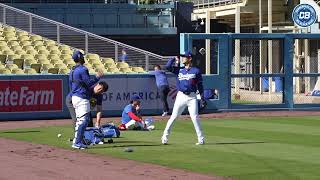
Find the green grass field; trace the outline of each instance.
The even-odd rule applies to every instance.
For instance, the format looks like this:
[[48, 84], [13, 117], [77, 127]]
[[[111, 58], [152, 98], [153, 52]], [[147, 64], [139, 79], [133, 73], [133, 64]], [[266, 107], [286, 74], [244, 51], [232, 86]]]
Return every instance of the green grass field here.
[[[160, 137], [166, 122], [156, 122], [156, 130], [149, 132], [123, 132], [120, 138], [116, 139], [114, 144], [97, 145], [86, 151], [86, 152], [158, 164], [170, 167], [190, 170], [196, 172], [214, 175], [229, 176], [241, 180], [289, 180], [302, 179], [311, 180], [320, 178], [320, 122], [319, 117], [298, 117], [294, 118], [290, 117], [278, 118], [248, 118], [213, 120], [203, 120], [202, 123], [206, 138], [207, 145], [201, 146], [195, 146], [196, 138], [191, 121], [177, 121], [174, 126], [172, 135], [169, 140], [170, 145], [165, 146], [160, 144]], [[0, 132], [0, 137], [5, 137], [42, 144], [46, 144], [64, 148], [71, 148], [67, 140], [71, 135], [71, 127], [49, 127], [47, 128], [20, 129], [4, 131]], [[135, 151], [131, 153], [123, 152], [124, 148], [129, 146], [134, 148]], [[57, 133], [62, 133], [62, 138], [57, 138]]]

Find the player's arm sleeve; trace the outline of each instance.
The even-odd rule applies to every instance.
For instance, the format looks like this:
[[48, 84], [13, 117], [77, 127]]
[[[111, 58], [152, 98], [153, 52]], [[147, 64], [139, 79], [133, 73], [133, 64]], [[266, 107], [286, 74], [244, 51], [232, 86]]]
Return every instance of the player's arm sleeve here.
[[203, 80], [201, 72], [199, 71], [196, 76], [197, 82], [198, 82], [197, 85], [198, 90], [201, 96], [201, 98], [204, 98], [203, 89]]
[[89, 69], [85, 69], [85, 72], [81, 74], [82, 80], [88, 87], [90, 87], [97, 83], [100, 79], [101, 78], [97, 78], [96, 75], [94, 78], [90, 78], [90, 76], [88, 70]]
[[178, 67], [174, 66], [175, 60], [175, 58], [171, 58], [167, 63], [165, 66], [166, 69], [171, 72], [175, 74], [178, 74], [179, 72], [180, 67]]
[[140, 118], [132, 112], [128, 112], [129, 117], [134, 120], [137, 121], [141, 121], [141, 118]]

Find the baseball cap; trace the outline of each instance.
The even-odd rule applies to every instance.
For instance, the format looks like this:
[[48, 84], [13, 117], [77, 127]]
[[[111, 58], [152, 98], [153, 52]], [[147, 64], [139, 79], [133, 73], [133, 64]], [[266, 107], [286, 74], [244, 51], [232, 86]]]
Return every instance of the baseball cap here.
[[75, 50], [72, 56], [72, 57], [74, 61], [78, 61], [82, 59], [84, 59], [84, 54], [79, 50]]
[[180, 55], [180, 56], [185, 57], [192, 57], [192, 52], [191, 51], [187, 51], [181, 54]]
[[141, 98], [137, 95], [135, 95], [131, 97], [131, 101], [139, 101]]

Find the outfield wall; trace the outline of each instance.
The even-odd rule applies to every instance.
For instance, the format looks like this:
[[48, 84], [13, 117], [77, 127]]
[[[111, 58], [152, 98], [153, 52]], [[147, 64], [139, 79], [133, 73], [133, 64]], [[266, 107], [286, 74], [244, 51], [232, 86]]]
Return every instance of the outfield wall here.
[[[69, 91], [68, 76], [64, 75], [16, 75], [14, 76], [0, 76], [0, 121], [13, 120], [53, 119], [69, 118], [69, 113], [67, 108], [65, 105], [65, 98]], [[155, 83], [155, 79], [152, 75], [144, 74], [122, 74], [120, 75], [107, 75], [102, 79], [109, 83], [109, 91], [103, 94], [103, 113], [105, 117], [112, 116], [120, 116], [124, 106], [128, 104], [130, 99], [134, 95], [139, 95], [142, 99], [142, 113], [148, 115], [157, 114], [162, 113], [162, 107]], [[170, 86], [171, 90], [169, 94], [168, 100], [170, 108], [172, 108], [176, 93], [175, 82], [175, 78], [173, 75], [169, 75]]]

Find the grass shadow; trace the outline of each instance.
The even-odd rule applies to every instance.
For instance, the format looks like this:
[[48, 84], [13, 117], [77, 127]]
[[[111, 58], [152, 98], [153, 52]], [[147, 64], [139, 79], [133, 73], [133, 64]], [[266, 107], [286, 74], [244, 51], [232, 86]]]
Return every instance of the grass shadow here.
[[207, 143], [205, 144], [218, 145], [233, 145], [248, 144], [258, 144], [267, 143], [265, 142], [259, 141], [257, 142], [229, 142], [215, 143]]
[[139, 144], [123, 145], [119, 145], [109, 144], [105, 144], [102, 146], [94, 146], [91, 148], [98, 149], [113, 148], [118, 148], [133, 147], [148, 147], [159, 146], [163, 146], [160, 144]]
[[29, 131], [10, 131], [0, 132], [0, 134], [19, 134], [22, 133], [20, 134], [25, 133], [39, 133], [42, 131], [35, 130], [31, 130]]

